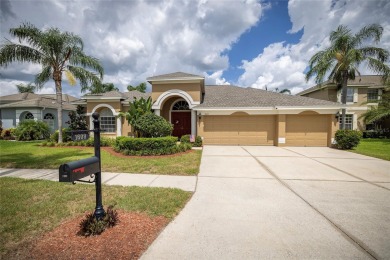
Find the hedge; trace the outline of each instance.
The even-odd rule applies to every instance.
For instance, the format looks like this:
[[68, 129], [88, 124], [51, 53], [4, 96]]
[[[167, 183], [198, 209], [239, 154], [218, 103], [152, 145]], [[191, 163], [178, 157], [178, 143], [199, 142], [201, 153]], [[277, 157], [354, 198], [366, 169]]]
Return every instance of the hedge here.
[[200, 136], [196, 136], [195, 141], [196, 142], [190, 142], [190, 135], [183, 135], [180, 140], [183, 143], [189, 143], [194, 147], [202, 147], [202, 138]]
[[177, 144], [177, 138], [171, 136], [167, 137], [147, 138], [139, 138], [125, 137], [121, 137], [117, 137], [114, 146], [115, 151], [120, 152], [126, 155], [161, 155], [172, 154], [182, 152], [191, 149], [191, 144]]
[[354, 130], [337, 130], [335, 134], [335, 140], [337, 143], [337, 148], [345, 150], [346, 149], [351, 149], [355, 147], [359, 144], [361, 137], [362, 139], [362, 134], [360, 131]]

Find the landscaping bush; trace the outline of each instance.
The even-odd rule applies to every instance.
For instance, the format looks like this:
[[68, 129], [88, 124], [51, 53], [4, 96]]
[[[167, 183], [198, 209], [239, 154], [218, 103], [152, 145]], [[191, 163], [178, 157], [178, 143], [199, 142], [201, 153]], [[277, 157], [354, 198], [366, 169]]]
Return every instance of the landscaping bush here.
[[362, 139], [362, 134], [360, 131], [354, 130], [338, 130], [335, 135], [335, 139], [337, 143], [337, 147], [344, 150], [347, 149], [351, 149], [355, 147], [359, 144], [361, 137]]
[[114, 227], [119, 221], [118, 215], [117, 211], [113, 209], [113, 206], [109, 206], [102, 219], [99, 219], [99, 220], [95, 218], [94, 213], [87, 214], [85, 219], [83, 219], [80, 223], [80, 234], [84, 236], [99, 235], [106, 229], [112, 227]]
[[390, 129], [379, 129], [375, 130], [369, 130], [363, 131], [363, 138], [390, 138]]
[[173, 128], [172, 124], [167, 121], [162, 117], [156, 115], [152, 113], [148, 113], [138, 118], [138, 119], [136, 123], [137, 127], [137, 129], [142, 137], [161, 137], [170, 136], [173, 130]]
[[180, 140], [183, 143], [189, 143], [194, 147], [202, 147], [202, 138], [200, 136], [196, 136], [195, 141], [196, 142], [190, 142], [190, 135], [183, 135]]
[[15, 128], [11, 128], [7, 129], [4, 129], [1, 133], [1, 138], [5, 140], [14, 140], [15, 138], [14, 134], [15, 130]]
[[15, 130], [15, 136], [17, 140], [22, 141], [40, 140], [44, 139], [48, 139], [50, 136], [50, 129], [46, 122], [41, 121], [29, 120], [25, 120], [21, 122], [20, 122]]
[[[71, 136], [70, 129], [68, 128], [63, 128], [62, 131], [63, 142], [66, 142], [71, 141]], [[51, 141], [58, 143], [59, 130], [56, 130], [50, 137]]]
[[191, 145], [187, 143], [181, 144], [177, 144], [177, 137], [169, 137], [147, 138], [117, 137], [115, 143], [114, 147], [115, 151], [120, 152], [126, 155], [146, 156], [149, 155], [164, 155], [173, 154], [186, 151], [191, 149]]

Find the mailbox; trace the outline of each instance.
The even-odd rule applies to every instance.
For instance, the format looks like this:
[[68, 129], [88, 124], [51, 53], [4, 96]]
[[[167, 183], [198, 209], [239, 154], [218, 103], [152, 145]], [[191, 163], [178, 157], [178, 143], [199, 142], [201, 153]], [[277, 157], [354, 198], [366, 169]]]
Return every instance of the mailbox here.
[[96, 174], [100, 171], [99, 158], [95, 156], [89, 158], [76, 161], [60, 165], [59, 170], [59, 182], [73, 182], [88, 176], [92, 174]]

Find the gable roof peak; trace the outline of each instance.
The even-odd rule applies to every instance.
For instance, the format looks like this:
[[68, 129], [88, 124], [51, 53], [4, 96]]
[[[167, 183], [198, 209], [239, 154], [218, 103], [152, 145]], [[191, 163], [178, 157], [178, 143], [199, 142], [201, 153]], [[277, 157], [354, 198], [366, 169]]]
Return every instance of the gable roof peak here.
[[178, 71], [180, 72], [176, 72], [167, 74], [158, 75], [150, 77], [147, 78], [147, 81], [151, 81], [166, 80], [184, 80], [199, 79], [203, 79], [204, 81], [204, 77], [199, 75], [191, 74]]

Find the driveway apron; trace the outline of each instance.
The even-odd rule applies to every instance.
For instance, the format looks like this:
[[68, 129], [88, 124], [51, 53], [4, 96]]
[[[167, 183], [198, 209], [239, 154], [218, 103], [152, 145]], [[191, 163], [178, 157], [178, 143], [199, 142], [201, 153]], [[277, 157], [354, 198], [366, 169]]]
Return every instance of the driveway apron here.
[[[390, 250], [388, 244], [390, 233], [390, 207], [388, 202], [390, 177], [386, 169], [390, 169], [390, 163], [372, 158], [325, 148], [316, 149], [312, 148], [247, 147], [233, 146], [205, 146], [203, 152], [196, 190], [192, 198], [182, 211], [166, 228], [143, 255], [142, 259], [311, 259], [383, 259], [390, 258]], [[361, 160], [377, 170], [372, 176], [362, 171], [350, 173], [344, 165], [353, 164]]]

